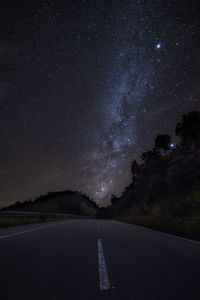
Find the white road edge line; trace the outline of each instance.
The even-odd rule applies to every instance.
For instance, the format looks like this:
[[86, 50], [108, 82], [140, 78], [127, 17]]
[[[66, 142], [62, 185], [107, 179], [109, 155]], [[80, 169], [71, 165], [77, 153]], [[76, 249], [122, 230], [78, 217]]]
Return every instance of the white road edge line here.
[[[172, 234], [159, 231], [157, 231], [171, 237], [182, 240], [189, 242], [190, 242], [200, 245], [200, 242], [198, 241], [186, 238], [176, 235]], [[154, 231], [156, 231], [155, 229]]]
[[102, 241], [101, 239], [98, 239], [98, 253], [99, 271], [99, 279], [100, 289], [103, 290], [109, 290], [110, 288], [110, 284], [107, 271], [106, 264], [104, 256]]
[[196, 244], [200, 245], [200, 241], [194, 240], [187, 238], [182, 237], [178, 235], [168, 233], [158, 230], [142, 226], [143, 225], [138, 225], [129, 223], [129, 225], [132, 225], [136, 227], [142, 228], [143, 230], [150, 231], [154, 231], [152, 232], [168, 236], [174, 238], [181, 240], [182, 240]]
[[10, 237], [19, 235], [31, 232], [37, 231], [43, 229], [57, 226], [62, 224], [64, 223], [60, 223], [58, 224], [39, 227], [33, 229], [17, 232], [4, 235], [2, 235], [1, 234], [0, 239], [2, 239]]

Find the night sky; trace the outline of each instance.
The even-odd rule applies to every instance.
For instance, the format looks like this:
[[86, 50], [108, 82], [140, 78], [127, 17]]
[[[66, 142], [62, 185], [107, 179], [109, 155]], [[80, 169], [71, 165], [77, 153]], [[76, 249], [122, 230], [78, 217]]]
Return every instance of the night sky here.
[[83, 191], [100, 205], [108, 205], [111, 194], [119, 195], [131, 181], [130, 163], [144, 151], [152, 148], [155, 137], [160, 133], [169, 133], [172, 137], [172, 142], [176, 142], [173, 135], [175, 126], [183, 113], [200, 109], [200, 13], [199, 0], [164, 1], [152, 0], [147, 1], [137, 0], [97, 0], [68, 1], [60, 0], [47, 0], [19, 1], [0, 1], [0, 160], [0, 206], [27, 199], [50, 191], [69, 190]]

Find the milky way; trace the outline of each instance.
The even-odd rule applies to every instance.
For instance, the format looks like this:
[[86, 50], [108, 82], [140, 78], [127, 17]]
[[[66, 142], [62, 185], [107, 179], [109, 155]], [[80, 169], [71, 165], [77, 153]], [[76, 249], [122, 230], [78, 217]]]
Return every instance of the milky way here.
[[83, 191], [102, 206], [108, 204], [111, 194], [120, 195], [131, 180], [130, 166], [132, 161], [140, 156], [141, 152], [151, 148], [156, 135], [160, 133], [168, 133], [172, 135], [172, 142], [178, 142], [174, 136], [174, 128], [183, 113], [200, 109], [200, 58], [199, 54], [200, 48], [199, 36], [200, 32], [200, 10], [198, 1], [129, 1], [106, 1], [102, 0], [74, 1], [53, 0], [45, 1], [23, 1], [19, 4], [2, 1], [1, 5], [0, 32], [0, 131], [1, 135], [0, 150], [0, 158], [1, 168], [0, 172], [1, 205], [24, 200], [49, 191], [68, 189]]

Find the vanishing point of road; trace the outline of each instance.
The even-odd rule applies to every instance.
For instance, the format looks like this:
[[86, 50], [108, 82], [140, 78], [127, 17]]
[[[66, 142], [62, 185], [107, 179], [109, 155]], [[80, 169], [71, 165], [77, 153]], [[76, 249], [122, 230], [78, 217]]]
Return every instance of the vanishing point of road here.
[[82, 219], [76, 220], [29, 225], [0, 229], [0, 300], [32, 299], [37, 300], [94, 300], [99, 299], [144, 300], [200, 300], [200, 243], [177, 238], [172, 236], [144, 228], [115, 221], [103, 220], [92, 220]]

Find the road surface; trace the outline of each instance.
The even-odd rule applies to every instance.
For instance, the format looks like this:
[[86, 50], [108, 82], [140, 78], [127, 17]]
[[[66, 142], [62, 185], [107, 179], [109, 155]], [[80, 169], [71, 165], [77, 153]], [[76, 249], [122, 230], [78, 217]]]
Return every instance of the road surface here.
[[0, 300], [10, 299], [59, 300], [65, 299], [74, 300], [118, 299], [129, 300], [147, 300], [154, 299], [163, 300], [168, 299], [173, 300], [191, 300], [200, 299], [200, 244], [181, 239], [137, 226], [106, 220], [74, 220], [68, 221], [20, 226], [0, 230]]

